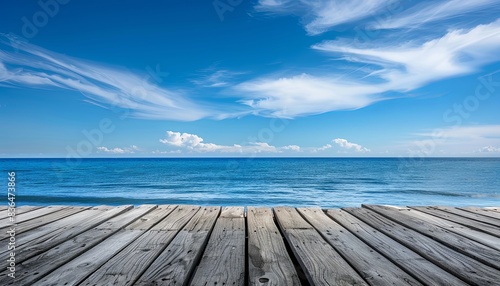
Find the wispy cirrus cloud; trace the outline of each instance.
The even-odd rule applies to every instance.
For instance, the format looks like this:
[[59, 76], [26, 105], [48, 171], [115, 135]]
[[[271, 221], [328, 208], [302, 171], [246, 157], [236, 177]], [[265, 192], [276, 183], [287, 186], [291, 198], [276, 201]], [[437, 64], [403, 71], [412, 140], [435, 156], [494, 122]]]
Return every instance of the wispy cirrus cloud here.
[[363, 47], [355, 47], [344, 40], [327, 41], [313, 46], [313, 49], [325, 52], [340, 60], [352, 65], [354, 71], [360, 63], [370, 68], [364, 75], [356, 78], [333, 72], [321, 75], [304, 74], [286, 77], [265, 76], [239, 84], [233, 88], [244, 98], [240, 101], [251, 107], [258, 115], [290, 118], [339, 110], [349, 110], [361, 108], [383, 100], [395, 98], [395, 94], [388, 95], [390, 91], [404, 93], [414, 90], [432, 82], [455, 76], [469, 74], [477, 71], [483, 65], [500, 60], [500, 19], [489, 24], [479, 25], [471, 29], [460, 29], [451, 31], [441, 37], [428, 41], [420, 42], [416, 41], [400, 43], [395, 42], [382, 44], [372, 43]]
[[444, 1], [423, 1], [383, 21], [379, 21], [375, 24], [371, 26], [376, 29], [398, 29], [402, 28], [413, 29], [420, 26], [463, 16], [470, 15], [471, 13], [487, 9], [490, 10], [492, 9], [500, 12], [500, 8], [497, 0], [478, 0], [474, 1], [452, 0], [446, 0]]
[[237, 75], [245, 74], [242, 72], [231, 71], [226, 69], [219, 69], [215, 70], [214, 68], [210, 68], [202, 71], [205, 75], [200, 76], [196, 79], [190, 80], [195, 84], [204, 87], [216, 88], [219, 87], [225, 87], [231, 85]]
[[303, 0], [298, 1], [292, 0], [260, 0], [255, 7], [256, 11], [268, 12], [280, 14], [293, 14], [301, 17], [306, 31], [311, 35], [315, 35], [323, 33], [338, 25], [353, 22], [365, 18], [378, 12], [391, 4], [395, 0]]
[[79, 92], [86, 96], [90, 102], [109, 108], [116, 107], [130, 111], [131, 116], [149, 119], [166, 119], [184, 121], [189, 121], [209, 117], [216, 116], [217, 112], [212, 109], [209, 104], [194, 103], [183, 90], [178, 89], [161, 87], [155, 84], [146, 74], [142, 75], [125, 70], [73, 58], [46, 50], [9, 35], [0, 35], [0, 45], [7, 48], [0, 51], [0, 85], [7, 86], [19, 86], [35, 88], [45, 88], [49, 87], [69, 90]]

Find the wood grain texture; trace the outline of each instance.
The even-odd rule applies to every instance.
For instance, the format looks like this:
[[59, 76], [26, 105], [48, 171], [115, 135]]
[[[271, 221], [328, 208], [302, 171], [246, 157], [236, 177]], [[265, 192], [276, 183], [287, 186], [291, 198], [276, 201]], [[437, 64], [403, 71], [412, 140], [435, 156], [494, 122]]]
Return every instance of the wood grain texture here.
[[224, 208], [219, 218], [216, 223], [198, 267], [190, 284], [194, 286], [213, 285], [228, 285], [241, 286], [245, 285], [245, 229], [244, 208]]
[[211, 231], [220, 212], [220, 207], [202, 207], [182, 229], [163, 252], [157, 258], [137, 281], [134, 285], [187, 285], [196, 264], [201, 256]]
[[368, 285], [358, 274], [321, 236], [311, 225], [306, 222], [294, 208], [286, 207], [279, 207], [274, 209], [278, 223], [284, 234], [290, 246], [301, 266], [309, 282], [314, 285]]
[[439, 227], [448, 231], [454, 233], [492, 248], [500, 252], [500, 240], [499, 238], [483, 232], [475, 230], [460, 224], [447, 220], [425, 213], [412, 209], [404, 207], [377, 206], [376, 207], [390, 210], [399, 211], [403, 216], [407, 216], [415, 218], [417, 222], [425, 221], [426, 224]]
[[329, 209], [326, 214], [329, 216], [354, 234], [359, 238], [382, 254], [424, 284], [429, 285], [456, 286], [464, 286], [468, 284], [424, 258], [415, 252], [375, 229], [354, 216], [343, 210], [337, 209]]
[[500, 220], [500, 213], [498, 212], [493, 211], [486, 209], [488, 208], [470, 207], [457, 207], [457, 209], [459, 209], [474, 213], [493, 218]]
[[299, 278], [281, 235], [277, 227], [274, 222], [272, 210], [269, 208], [262, 208], [248, 207], [247, 212], [248, 242], [248, 251], [249, 285], [269, 286], [292, 285], [290, 286], [301, 285]]
[[377, 213], [366, 208], [344, 208], [347, 211], [371, 226], [414, 251], [420, 255], [468, 283], [475, 285], [496, 285], [500, 279], [500, 272], [496, 269], [483, 264], [472, 258], [454, 250], [438, 242], [433, 239], [418, 232], [403, 226]]
[[500, 219], [494, 218], [471, 212], [452, 207], [442, 206], [436, 206], [435, 209], [443, 211], [459, 216], [463, 217], [480, 222], [492, 225], [496, 227], [500, 227]]
[[[66, 207], [53, 213], [49, 213], [40, 217], [29, 220], [24, 222], [25, 223], [19, 224], [16, 228], [16, 234], [20, 234], [22, 233], [39, 227], [53, 222], [72, 215], [83, 211], [90, 208], [86, 207]], [[0, 240], [3, 240], [9, 237], [9, 234], [6, 233], [9, 227], [7, 227], [0, 230]]]
[[346, 259], [349, 263], [362, 277], [367, 282], [371, 285], [423, 285], [404, 271], [382, 255], [359, 239], [348, 230], [332, 220], [319, 208], [298, 208], [299, 213], [313, 226], [330, 245]]
[[410, 206], [410, 208], [426, 213], [460, 224], [469, 227], [495, 236], [500, 237], [500, 227], [494, 226], [490, 224], [481, 222], [474, 220], [458, 215], [447, 212], [437, 209], [434, 207], [414, 207]]
[[[44, 252], [23, 262], [19, 267], [22, 269], [36, 269], [36, 272], [26, 272], [20, 274], [14, 283], [8, 279], [0, 279], [0, 285], [20, 285], [18, 283], [25, 285], [30, 285], [45, 275], [77, 257], [86, 251], [97, 245], [126, 226], [132, 223], [133, 219], [116, 220], [113, 229], [108, 228], [106, 229], [97, 228], [91, 229], [61, 243], [56, 244]], [[143, 210], [136, 215], [146, 214], [135, 221], [140, 220], [151, 227], [154, 222], [159, 220], [172, 211], [174, 207], [166, 206], [161, 206], [147, 214]], [[134, 229], [143, 230], [144, 223]]]
[[[133, 285], [142, 274], [168, 245], [173, 239], [178, 232], [194, 215], [198, 210], [198, 208], [181, 208], [173, 214], [174, 210], [170, 210], [169, 214], [162, 221], [176, 221], [180, 227], [173, 229], [155, 229], [153, 224], [150, 230], [143, 234], [119, 253], [107, 262], [79, 285]], [[142, 226], [136, 226], [135, 229], [142, 229]], [[161, 217], [156, 214], [151, 217]], [[125, 229], [132, 229], [132, 227], [128, 227]]]

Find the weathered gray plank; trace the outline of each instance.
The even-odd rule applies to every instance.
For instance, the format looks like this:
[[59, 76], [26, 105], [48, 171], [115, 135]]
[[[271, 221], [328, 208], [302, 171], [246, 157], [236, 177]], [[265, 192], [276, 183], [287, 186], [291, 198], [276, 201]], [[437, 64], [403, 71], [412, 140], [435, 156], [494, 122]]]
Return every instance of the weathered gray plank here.
[[302, 267], [309, 282], [314, 285], [367, 285], [359, 275], [320, 235], [311, 225], [306, 222], [294, 208], [286, 207], [278, 207], [273, 209], [278, 222], [289, 244], [297, 259]]
[[498, 263], [500, 260], [500, 251], [497, 250], [462, 236], [430, 223], [423, 219], [406, 215], [404, 214], [410, 211], [403, 209], [399, 209], [374, 205], [363, 205], [363, 206], [399, 223], [400, 224], [432, 238], [437, 241], [457, 251], [474, 258], [479, 261], [493, 267], [500, 269], [500, 265]]
[[500, 213], [493, 211], [490, 210], [486, 208], [470, 207], [458, 207], [458, 209], [464, 210], [470, 212], [493, 218], [500, 220]]
[[366, 208], [344, 208], [347, 211], [371, 226], [414, 251], [425, 258], [445, 269], [466, 282], [473, 285], [496, 285], [500, 279], [500, 271], [494, 268], [488, 266], [470, 257], [456, 251], [418, 232], [403, 226], [377, 213]]
[[494, 226], [499, 227], [500, 225], [500, 220], [495, 218], [488, 217], [483, 215], [477, 214], [463, 210], [451, 207], [443, 206], [437, 206], [436, 209], [450, 213], [456, 215], [468, 218], [469, 219], [478, 221], [484, 223], [490, 224]]
[[[26, 271], [19, 273], [15, 281], [11, 279], [6, 279], [0, 278], [0, 285], [30, 285], [44, 276], [100, 243], [134, 221], [129, 215], [127, 219], [118, 219], [112, 228], [101, 229], [97, 228], [86, 231], [69, 240], [54, 245], [46, 251], [25, 261], [18, 265], [18, 269]], [[143, 230], [144, 225], [150, 225], [156, 218], [156, 222], [163, 217], [158, 214], [172, 211], [172, 207], [166, 206], [162, 206], [146, 214], [140, 218], [144, 224], [136, 225], [138, 230]], [[147, 212], [141, 209], [136, 215]]]
[[404, 271], [382, 255], [359, 239], [348, 230], [331, 219], [319, 208], [298, 208], [299, 213], [315, 228], [330, 245], [345, 258], [370, 285], [423, 285]]
[[442, 218], [448, 220], [452, 221], [456, 223], [464, 225], [468, 227], [488, 233], [495, 236], [500, 237], [500, 227], [497, 227], [490, 224], [481, 222], [443, 211], [437, 209], [433, 207], [414, 207], [410, 206], [410, 208]]
[[489, 211], [498, 212], [500, 212], [500, 207], [485, 207], [483, 208]]
[[220, 212], [220, 207], [204, 207], [197, 213], [150, 266], [134, 285], [186, 285], [202, 253], [211, 231]]
[[76, 235], [109, 219], [114, 216], [127, 211], [134, 207], [130, 205], [126, 206], [115, 207], [105, 206], [99, 206], [83, 211], [46, 225], [33, 229], [22, 234], [17, 238], [18, 246], [21, 246], [28, 243], [30, 246], [41, 245], [39, 246], [46, 245], [55, 240], [58, 241], [69, 239]]
[[[90, 208], [86, 207], [68, 207], [61, 210], [27, 221], [21, 224], [16, 227], [16, 235], [20, 234], [27, 231], [53, 222], [72, 215]], [[7, 227], [0, 230], [0, 240], [7, 239], [10, 235], [6, 233], [9, 227]]]
[[[39, 206], [22, 206], [20, 207], [15, 207], [14, 210], [16, 215], [22, 214], [25, 213], [38, 209], [43, 208]], [[0, 221], [7, 220], [9, 219], [7, 215], [11, 212], [8, 211], [8, 207], [4, 206], [3, 209], [0, 210], [0, 218], [2, 218]]]
[[377, 206], [380, 208], [384, 208], [390, 210], [396, 210], [400, 212], [403, 216], [409, 216], [417, 219], [417, 222], [425, 221], [425, 222], [431, 224], [429, 225], [437, 226], [451, 232], [455, 233], [472, 240], [500, 251], [500, 240], [499, 238], [483, 232], [475, 230], [460, 224], [447, 220], [425, 213], [412, 209], [404, 207], [384, 206]]
[[267, 208], [262, 208], [248, 207], [247, 211], [248, 245], [249, 285], [275, 286], [288, 285], [292, 286], [301, 285], [298, 275], [287, 251], [280, 233], [274, 222], [271, 209]]
[[469, 285], [421, 256], [408, 248], [399, 243], [352, 215], [345, 211], [337, 209], [329, 209], [326, 214], [349, 230], [359, 238], [372, 247], [406, 271], [411, 274], [424, 284], [429, 285], [456, 286], [464, 286]]
[[[40, 208], [35, 210], [31, 210], [28, 212], [21, 213], [17, 212], [15, 219], [15, 223], [19, 226], [22, 223], [30, 220], [36, 218], [52, 213], [65, 209], [66, 207], [56, 206], [58, 207], [52, 207], [48, 206], [50, 207]], [[7, 228], [13, 223], [7, 218], [0, 220], [0, 232], [3, 228]]]
[[[79, 285], [133, 285], [143, 272], [151, 265], [154, 260], [168, 245], [179, 231], [194, 215], [198, 211], [199, 207], [191, 207], [183, 206], [175, 210], [173, 210], [161, 221], [173, 221], [177, 223], [172, 228], [164, 229], [152, 228], [138, 238], [114, 257], [109, 260]], [[125, 229], [131, 229], [132, 225]]]
[[[51, 272], [40, 280], [31, 285], [42, 285], [46, 286], [53, 285], [77, 285], [93, 272], [101, 266], [112, 257], [140, 236], [145, 231], [138, 229], [121, 229], [100, 243], [68, 262]], [[144, 207], [139, 207], [127, 212], [120, 216], [111, 219], [94, 228], [96, 230], [111, 230], [116, 228], [118, 223], [130, 223], [140, 218], [156, 208], [156, 204]]]
[[202, 258], [192, 280], [191, 285], [195, 286], [216, 285], [245, 285], [245, 230], [244, 207], [232, 207], [230, 208], [224, 208], [213, 230]]

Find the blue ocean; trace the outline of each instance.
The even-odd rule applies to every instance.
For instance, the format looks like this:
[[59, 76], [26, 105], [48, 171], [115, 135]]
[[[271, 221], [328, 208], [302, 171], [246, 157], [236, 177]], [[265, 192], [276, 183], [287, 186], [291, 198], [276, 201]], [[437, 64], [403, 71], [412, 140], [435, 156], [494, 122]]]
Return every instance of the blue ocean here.
[[363, 204], [418, 205], [479, 206], [500, 206], [500, 158], [278, 158], [164, 158], [160, 159], [146, 158], [122, 159], [85, 159], [77, 160], [55, 159], [0, 159], [0, 167], [3, 174], [4, 188], [7, 195], [7, 172], [15, 171], [16, 175], [16, 205], [79, 205], [172, 204], [264, 206], [286, 205], [293, 206], [319, 206], [325, 208], [356, 206]]

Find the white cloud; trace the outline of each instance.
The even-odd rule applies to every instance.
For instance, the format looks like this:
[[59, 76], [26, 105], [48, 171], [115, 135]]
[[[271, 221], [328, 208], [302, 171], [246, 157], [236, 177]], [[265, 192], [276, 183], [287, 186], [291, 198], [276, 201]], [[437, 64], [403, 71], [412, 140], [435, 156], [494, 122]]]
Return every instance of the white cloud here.
[[337, 138], [332, 141], [342, 148], [349, 150], [352, 150], [356, 152], [370, 152], [371, 150], [360, 145], [355, 143], [350, 142], [345, 139]]
[[263, 142], [254, 142], [244, 146], [236, 144], [231, 146], [225, 145], [220, 145], [212, 143], [204, 143], [204, 139], [194, 134], [166, 131], [166, 139], [160, 139], [160, 142], [164, 144], [181, 148], [191, 152], [210, 153], [216, 152], [225, 153], [280, 153], [284, 150], [289, 150], [287, 149], [282, 149]]
[[302, 17], [307, 32], [311, 35], [315, 35], [320, 34], [329, 30], [333, 27], [341, 24], [348, 23], [362, 19], [372, 15], [380, 11], [395, 1], [393, 0], [303, 0], [298, 1], [288, 0], [260, 0], [258, 4], [255, 8], [259, 11], [269, 12], [283, 14], [294, 14]]
[[36, 88], [51, 87], [77, 91], [85, 95], [94, 103], [98, 104], [103, 103], [107, 107], [117, 107], [130, 111], [132, 116], [150, 119], [167, 119], [185, 121], [195, 120], [206, 117], [213, 116], [216, 112], [205, 106], [199, 105], [188, 99], [185, 93], [179, 90], [163, 88], [155, 84], [154, 77], [145, 73], [141, 75], [117, 68], [73, 58], [46, 50], [13, 37], [0, 34], [0, 43], [14, 50], [12, 51], [0, 51], [0, 69], [1, 85], [9, 85], [13, 86], [22, 85]]
[[329, 149], [333, 147], [331, 144], [327, 144], [321, 147], [313, 148], [310, 149], [312, 153], [315, 153], [323, 151]]
[[336, 79], [328, 77], [317, 77], [305, 74], [287, 78], [277, 78], [279, 79], [267, 78], [259, 79], [243, 83], [235, 87], [236, 91], [246, 98], [241, 102], [253, 108], [255, 114], [266, 116], [289, 118], [327, 112], [335, 110], [349, 110], [364, 107], [383, 99], [375, 94], [384, 90], [375, 85], [364, 84], [345, 80]]
[[341, 41], [328, 41], [314, 46], [313, 48], [324, 51], [343, 55], [345, 59], [368, 64], [381, 66], [369, 76], [386, 81], [382, 86], [387, 90], [408, 91], [422, 86], [427, 83], [449, 77], [475, 72], [479, 66], [499, 60], [500, 56], [498, 49], [500, 45], [500, 19], [487, 25], [479, 25], [469, 30], [460, 29], [451, 31], [442, 37], [419, 44], [411, 42], [397, 45], [393, 43], [371, 48], [355, 48]]
[[439, 38], [421, 43], [409, 42], [401, 44], [389, 43], [378, 45], [371, 43], [372, 47], [356, 48], [343, 41], [327, 41], [314, 46], [312, 48], [330, 53], [348, 62], [357, 64], [352, 68], [353, 72], [360, 63], [370, 67], [369, 72], [362, 68], [356, 69], [363, 74], [354, 76], [332, 73], [320, 75], [304, 74], [286, 77], [267, 76], [245, 82], [234, 87], [233, 91], [243, 97], [241, 102], [251, 107], [256, 115], [275, 117], [291, 118], [340, 110], [351, 110], [361, 108], [380, 101], [399, 97], [387, 92], [399, 92], [404, 93], [421, 87], [433, 81], [474, 72], [482, 65], [499, 60], [500, 34], [500, 20], [486, 25], [479, 25], [469, 30], [454, 30]]
[[475, 11], [487, 9], [491, 12], [491, 8], [498, 11], [498, 0], [471, 0], [467, 1], [461, 0], [447, 0], [445, 1], [427, 1], [419, 3], [397, 15], [388, 18], [384, 21], [378, 23], [373, 27], [377, 29], [414, 28], [426, 24], [434, 22], [462, 16]]
[[102, 146], [97, 148], [98, 152], [114, 154], [132, 154], [136, 151], [140, 150], [137, 146], [133, 145], [131, 147], [119, 148], [121, 147], [109, 148]]
[[286, 146], [280, 148], [283, 150], [289, 150], [299, 152], [301, 152], [301, 147], [297, 145], [290, 145]]

